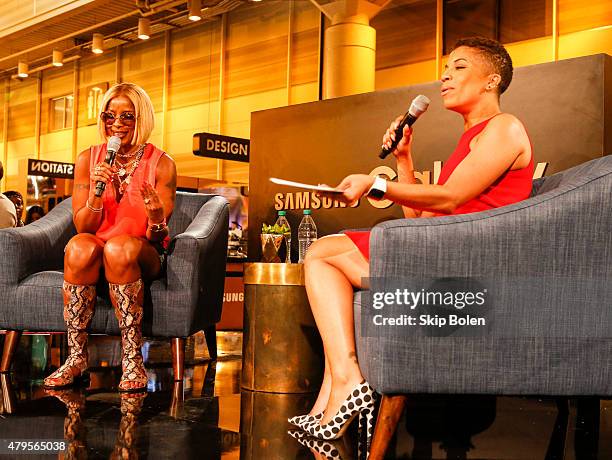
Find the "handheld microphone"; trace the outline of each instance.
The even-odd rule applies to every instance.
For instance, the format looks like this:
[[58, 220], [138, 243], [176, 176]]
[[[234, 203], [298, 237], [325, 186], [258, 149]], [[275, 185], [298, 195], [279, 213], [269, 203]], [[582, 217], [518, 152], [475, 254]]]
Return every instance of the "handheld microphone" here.
[[403, 130], [406, 125], [411, 126], [418, 119], [420, 115], [426, 111], [430, 103], [430, 99], [423, 95], [418, 95], [412, 102], [408, 111], [403, 117], [395, 131], [395, 139], [389, 148], [384, 147], [379, 155], [380, 158], [383, 159], [396, 149], [403, 136]]
[[[107, 147], [107, 152], [104, 162], [112, 166], [115, 160], [116, 153], [117, 153], [121, 146], [121, 140], [118, 136], [113, 136], [108, 140]], [[95, 197], [101, 197], [106, 187], [106, 183], [102, 181], [97, 181], [95, 188]]]

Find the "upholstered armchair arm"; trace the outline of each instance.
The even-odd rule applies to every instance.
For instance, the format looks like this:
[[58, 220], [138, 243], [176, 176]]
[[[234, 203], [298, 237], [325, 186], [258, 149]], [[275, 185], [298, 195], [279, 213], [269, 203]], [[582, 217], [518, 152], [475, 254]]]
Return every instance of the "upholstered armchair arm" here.
[[503, 276], [520, 273], [529, 276], [567, 274], [591, 276], [611, 276], [611, 234], [601, 230], [612, 227], [609, 199], [612, 194], [612, 166], [609, 171], [600, 171], [592, 175], [585, 174], [554, 189], [513, 205], [479, 213], [424, 219], [403, 219], [384, 222], [373, 228], [370, 245], [371, 257], [370, 267], [372, 276], [398, 276], [407, 275], [430, 276]]
[[223, 197], [213, 196], [205, 203], [187, 229], [172, 240], [167, 261], [167, 294], [175, 305], [187, 305], [190, 310], [187, 315], [191, 320], [188, 333], [194, 332], [209, 324], [217, 322], [220, 318], [226, 266], [227, 244], [229, 220], [229, 204]]
[[71, 199], [66, 199], [41, 219], [24, 227], [0, 230], [0, 255], [3, 261], [3, 267], [0, 271], [0, 285], [15, 285], [21, 280], [34, 273], [46, 270], [62, 270], [64, 250], [67, 243], [75, 233], [72, 217]]

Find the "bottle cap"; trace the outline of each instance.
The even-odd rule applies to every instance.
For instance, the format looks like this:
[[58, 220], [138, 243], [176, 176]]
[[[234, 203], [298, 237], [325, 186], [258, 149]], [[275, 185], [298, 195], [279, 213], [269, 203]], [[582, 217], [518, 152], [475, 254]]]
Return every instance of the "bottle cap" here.
[[303, 214], [305, 215], [309, 215], [311, 214], [311, 210], [309, 209], [305, 209], [304, 211], [303, 209]]
[[278, 211], [278, 216], [284, 216], [286, 215], [286, 211]]

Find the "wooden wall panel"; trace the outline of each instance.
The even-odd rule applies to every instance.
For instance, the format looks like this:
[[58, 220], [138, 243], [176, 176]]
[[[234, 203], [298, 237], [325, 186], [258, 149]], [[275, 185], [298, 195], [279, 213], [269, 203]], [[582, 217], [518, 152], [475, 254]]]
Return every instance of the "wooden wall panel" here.
[[436, 50], [435, 46], [436, 28], [436, 0], [403, 0], [392, 2], [371, 21], [371, 26], [377, 30], [376, 44], [377, 48], [376, 59], [376, 70], [408, 64], [435, 58]]
[[225, 97], [229, 98], [273, 90], [279, 88], [286, 87], [287, 65], [287, 50], [290, 2], [277, 1], [251, 7], [240, 8], [228, 14], [228, 23], [226, 53], [226, 68]]
[[78, 127], [93, 125], [93, 119], [90, 123], [87, 118], [88, 104], [88, 96], [87, 91], [89, 87], [102, 83], [108, 83], [109, 87], [115, 83], [116, 66], [115, 57], [116, 50], [109, 50], [101, 55], [94, 55], [82, 59], [80, 63], [79, 80]]
[[559, 59], [565, 59], [575, 57], [585, 56], [590, 54], [601, 53], [612, 55], [612, 27], [584, 31], [563, 35], [559, 37]]
[[376, 90], [379, 90], [403, 86], [436, 80], [438, 78], [436, 74], [436, 61], [434, 59], [416, 63], [380, 69], [376, 71]]
[[9, 104], [8, 140], [10, 141], [24, 138], [34, 136], [35, 132], [35, 120], [37, 89], [37, 80], [34, 78], [27, 78], [22, 81], [16, 80], [11, 81], [10, 85]]
[[121, 81], [137, 84], [142, 87], [150, 97], [156, 112], [161, 112], [163, 105], [162, 99], [163, 95], [164, 55], [164, 35], [145, 41], [141, 41], [122, 48], [121, 59]]
[[0, 79], [0, 143], [4, 143], [4, 120], [5, 106], [8, 102], [8, 93], [5, 92], [6, 86], [6, 79]]
[[612, 1], [608, 0], [592, 0], [587, 3], [583, 0], [559, 0], [559, 30], [560, 34], [564, 34], [594, 28], [612, 25]]
[[220, 21], [214, 21], [176, 32], [171, 35], [169, 93], [168, 108], [171, 110], [196, 104], [207, 103], [213, 100], [218, 100], [219, 86], [219, 73]]
[[41, 135], [40, 142], [40, 158], [46, 160], [64, 162], [72, 162], [72, 129], [64, 129], [66, 130], [56, 131]]
[[292, 41], [291, 84], [296, 85], [317, 81], [318, 75], [318, 53], [319, 33], [318, 29], [310, 29], [293, 34]]

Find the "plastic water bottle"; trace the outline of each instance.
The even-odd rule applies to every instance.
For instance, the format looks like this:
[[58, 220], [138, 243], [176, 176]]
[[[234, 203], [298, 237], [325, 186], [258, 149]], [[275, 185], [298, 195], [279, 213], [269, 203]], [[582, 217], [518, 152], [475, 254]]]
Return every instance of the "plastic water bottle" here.
[[278, 211], [278, 217], [275, 224], [279, 226], [285, 225], [288, 230], [284, 235], [286, 242], [286, 247], [287, 251], [286, 258], [286, 263], [290, 263], [291, 261], [290, 257], [291, 253], [291, 228], [289, 223], [286, 217], [286, 211]]
[[298, 230], [299, 256], [299, 263], [303, 263], [309, 246], [317, 239], [317, 229], [314, 221], [311, 216], [311, 210], [307, 209], [303, 211], [303, 217], [299, 225]]

